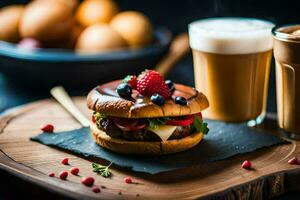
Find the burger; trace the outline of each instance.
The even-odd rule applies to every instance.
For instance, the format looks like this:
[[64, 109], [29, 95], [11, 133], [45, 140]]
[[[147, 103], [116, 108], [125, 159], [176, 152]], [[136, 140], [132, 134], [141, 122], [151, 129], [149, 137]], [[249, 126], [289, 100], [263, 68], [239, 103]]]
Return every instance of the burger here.
[[184, 151], [197, 145], [203, 139], [203, 135], [208, 133], [207, 123], [203, 122], [201, 111], [209, 106], [208, 100], [204, 94], [191, 87], [180, 84], [175, 84], [169, 80], [165, 81], [159, 73], [153, 70], [146, 70], [138, 76], [131, 75], [122, 80], [113, 81], [96, 87], [88, 94], [87, 101], [88, 108], [94, 111], [91, 120], [91, 131], [96, 143], [106, 149], [123, 154], [144, 154], [157, 155], [174, 153]]

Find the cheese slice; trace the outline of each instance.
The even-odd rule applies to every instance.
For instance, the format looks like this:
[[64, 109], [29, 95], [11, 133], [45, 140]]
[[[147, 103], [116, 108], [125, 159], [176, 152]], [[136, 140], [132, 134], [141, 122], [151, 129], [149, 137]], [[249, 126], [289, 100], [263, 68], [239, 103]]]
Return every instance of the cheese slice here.
[[167, 141], [168, 139], [172, 134], [175, 131], [176, 127], [177, 126], [165, 125], [159, 125], [161, 126], [157, 126], [159, 127], [155, 129], [147, 129], [153, 132], [160, 137], [162, 141]]

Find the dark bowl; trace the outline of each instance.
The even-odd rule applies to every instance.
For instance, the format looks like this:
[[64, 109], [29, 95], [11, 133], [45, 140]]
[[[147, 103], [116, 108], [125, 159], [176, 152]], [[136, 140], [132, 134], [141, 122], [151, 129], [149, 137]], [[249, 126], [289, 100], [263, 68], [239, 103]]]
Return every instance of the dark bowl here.
[[168, 29], [160, 28], [155, 30], [155, 42], [151, 45], [137, 49], [126, 49], [109, 53], [89, 54], [77, 54], [73, 51], [69, 50], [47, 49], [38, 49], [31, 51], [18, 48], [15, 44], [4, 42], [0, 42], [0, 71], [4, 74], [16, 84], [26, 85], [32, 88], [49, 88], [58, 85], [62, 85], [69, 88], [90, 88], [100, 83], [122, 78], [129, 74], [137, 74], [146, 68], [153, 68], [158, 62], [168, 51], [170, 43], [172, 39], [172, 35]]

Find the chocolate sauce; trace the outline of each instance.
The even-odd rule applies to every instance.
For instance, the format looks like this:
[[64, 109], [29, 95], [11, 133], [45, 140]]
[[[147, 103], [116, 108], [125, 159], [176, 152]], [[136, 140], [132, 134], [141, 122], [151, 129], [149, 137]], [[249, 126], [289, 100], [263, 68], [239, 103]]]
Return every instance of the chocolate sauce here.
[[[190, 101], [197, 97], [198, 93], [198, 91], [194, 88], [187, 86], [186, 86], [179, 84], [175, 84], [175, 90], [172, 96], [173, 99], [177, 96], [181, 96], [187, 99], [188, 103], [186, 104], [188, 105]], [[122, 80], [117, 80], [98, 86], [96, 89], [100, 94], [105, 95], [116, 97], [120, 98], [116, 91], [117, 86], [121, 83], [122, 83]], [[126, 99], [126, 100], [134, 102], [134, 103], [130, 109], [130, 111], [139, 108], [152, 104], [150, 97], [146, 97], [141, 95], [135, 90], [133, 90], [132, 99]], [[174, 104], [174, 100], [167, 100], [164, 104]]]

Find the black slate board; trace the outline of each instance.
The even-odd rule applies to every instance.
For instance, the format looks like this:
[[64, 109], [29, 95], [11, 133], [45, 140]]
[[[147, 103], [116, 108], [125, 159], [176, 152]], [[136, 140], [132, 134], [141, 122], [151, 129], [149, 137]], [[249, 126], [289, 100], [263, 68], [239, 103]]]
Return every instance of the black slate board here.
[[89, 128], [83, 128], [75, 130], [57, 133], [43, 133], [30, 139], [39, 142], [43, 144], [60, 148], [88, 157], [96, 157], [104, 159], [113, 163], [121, 167], [131, 168], [133, 171], [144, 172], [154, 174], [192, 166], [203, 163], [207, 163], [228, 158], [235, 155], [254, 151], [261, 148], [285, 143], [285, 141], [265, 131], [249, 127], [244, 124], [230, 124], [222, 122], [212, 121], [208, 121], [210, 130], [209, 134], [205, 136], [204, 140], [197, 146], [187, 151], [170, 155], [158, 156], [132, 156], [115, 153], [102, 148], [95, 143], [91, 136]]

